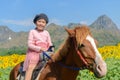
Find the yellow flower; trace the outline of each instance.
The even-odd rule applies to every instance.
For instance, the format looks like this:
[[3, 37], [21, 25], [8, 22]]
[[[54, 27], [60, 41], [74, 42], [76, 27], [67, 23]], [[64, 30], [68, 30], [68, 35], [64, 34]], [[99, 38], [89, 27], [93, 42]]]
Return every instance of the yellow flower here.
[[12, 67], [21, 62], [24, 61], [25, 57], [25, 55], [12, 54], [14, 55], [6, 56], [0, 56], [0, 68], [3, 68]]

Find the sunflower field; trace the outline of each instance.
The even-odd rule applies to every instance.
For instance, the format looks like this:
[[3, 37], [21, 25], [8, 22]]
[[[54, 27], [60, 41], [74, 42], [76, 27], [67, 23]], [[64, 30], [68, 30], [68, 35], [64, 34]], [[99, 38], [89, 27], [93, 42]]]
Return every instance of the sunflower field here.
[[[106, 61], [108, 70], [107, 74], [105, 77], [98, 79], [100, 78], [95, 78], [95, 77], [92, 72], [88, 71], [89, 70], [84, 70], [80, 71], [78, 76], [76, 80], [120, 80], [120, 66], [119, 68], [120, 64], [120, 42], [118, 45], [114, 46], [104, 46], [100, 48], [97, 49], [100, 51], [100, 52], [104, 60]], [[25, 55], [12, 54], [14, 55], [4, 56], [0, 56], [0, 80], [9, 80], [9, 74], [11, 70], [14, 66], [22, 61], [24, 61], [25, 57]]]

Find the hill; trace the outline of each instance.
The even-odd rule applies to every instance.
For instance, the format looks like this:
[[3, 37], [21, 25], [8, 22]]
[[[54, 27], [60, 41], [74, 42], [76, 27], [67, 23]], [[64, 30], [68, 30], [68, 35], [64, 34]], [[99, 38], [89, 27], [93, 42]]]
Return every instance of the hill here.
[[[93, 35], [98, 41], [100, 46], [109, 45], [114, 45], [118, 43], [119, 41], [120, 43], [120, 31], [116, 25], [108, 16], [104, 15], [103, 15], [99, 17], [90, 25], [89, 26], [91, 29], [91, 31]], [[15, 32], [11, 30], [6, 26], [0, 26], [0, 48], [14, 48], [19, 47], [24, 48], [22, 47], [27, 47], [27, 42], [28, 32]], [[67, 35], [66, 31], [64, 29], [65, 26], [58, 25], [54, 23], [49, 24], [46, 28], [50, 33], [51, 37], [51, 38], [53, 42], [56, 47], [57, 49], [59, 45], [63, 42]], [[68, 23], [70, 24], [66, 25], [68, 28], [72, 28], [76, 25], [81, 25], [78, 23]]]
[[26, 41], [28, 34], [28, 32], [15, 32], [11, 30], [6, 26], [0, 26], [0, 48], [8, 48], [15, 47], [26, 46]]
[[90, 26], [93, 36], [97, 39], [100, 44], [100, 46], [109, 45], [114, 45], [118, 43], [119, 41], [120, 43], [120, 34], [119, 36], [120, 32], [120, 31], [116, 25], [108, 16], [104, 15], [103, 15], [99, 17], [98, 16], [97, 20], [94, 21]]

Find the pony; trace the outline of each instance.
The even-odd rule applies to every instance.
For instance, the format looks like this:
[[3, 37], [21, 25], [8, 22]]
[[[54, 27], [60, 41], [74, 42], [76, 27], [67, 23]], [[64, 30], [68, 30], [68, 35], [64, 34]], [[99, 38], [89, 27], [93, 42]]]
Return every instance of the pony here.
[[[75, 28], [74, 29], [70, 29], [66, 28], [65, 29], [68, 34], [68, 36], [64, 42], [58, 49], [51, 57], [48, 62], [39, 73], [39, 77], [38, 75], [37, 80], [76, 80], [76, 78], [80, 70], [87, 69], [93, 72], [95, 76], [95, 77], [100, 78], [104, 77], [107, 73], [107, 66], [105, 62], [102, 57], [97, 48], [97, 40], [95, 40], [92, 36], [92, 35], [88, 26], [84, 25], [78, 25], [80, 26], [75, 26]], [[10, 80], [16, 80], [16, 78], [19, 73], [20, 64], [17, 64], [12, 70], [10, 74]]]

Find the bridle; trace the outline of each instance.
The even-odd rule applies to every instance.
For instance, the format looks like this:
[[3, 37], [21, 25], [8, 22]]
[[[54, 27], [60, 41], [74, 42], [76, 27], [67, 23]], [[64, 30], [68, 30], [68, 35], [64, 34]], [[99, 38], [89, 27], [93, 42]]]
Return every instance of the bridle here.
[[[78, 70], [77, 71], [85, 69], [89, 69], [93, 68], [94, 62], [93, 64], [89, 64], [88, 62], [83, 55], [79, 49], [81, 47], [78, 47], [82, 45], [80, 45], [78, 46], [76, 42], [76, 39], [74, 37], [73, 40], [76, 52], [79, 56], [84, 65], [80, 67], [68, 66], [60, 62], [56, 62], [56, 63], [65, 68], [71, 69], [72, 70], [76, 70], [74, 71]], [[52, 58], [44, 52], [44, 55], [48, 58], [52, 60]], [[62, 57], [63, 57], [61, 54], [59, 55]], [[93, 59], [93, 61], [94, 61], [94, 60]]]
[[75, 45], [76, 52], [79, 56], [84, 65], [80, 67], [84, 67], [85, 69], [89, 69], [93, 68], [95, 62], [94, 59], [91, 58], [93, 62], [93, 64], [89, 64], [89, 63], [85, 58], [82, 53], [79, 49], [80, 49], [82, 44], [80, 44], [78, 45], [75, 38], [74, 39], [73, 41]]
[[[64, 65], [63, 63], [59, 62], [57, 63], [60, 65], [66, 68], [68, 68], [74, 70], [78, 70], [89, 69], [93, 68], [94, 62], [93, 64], [89, 64], [88, 62], [83, 56], [81, 52], [80, 50], [79, 52], [79, 48], [80, 48], [76, 43], [76, 39], [74, 37], [73, 40], [76, 52], [78, 54], [84, 65], [80, 67], [76, 67]], [[62, 55], [59, 56], [64, 57]], [[94, 60], [93, 59], [93, 61], [94, 61]]]
[[80, 67], [83, 67], [84, 69], [93, 68], [93, 67], [92, 63], [90, 66], [89, 64], [87, 60], [86, 60], [78, 49], [76, 49], [76, 51], [84, 65]]

